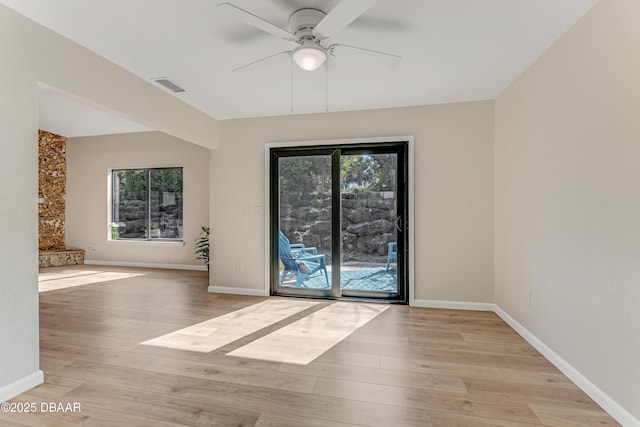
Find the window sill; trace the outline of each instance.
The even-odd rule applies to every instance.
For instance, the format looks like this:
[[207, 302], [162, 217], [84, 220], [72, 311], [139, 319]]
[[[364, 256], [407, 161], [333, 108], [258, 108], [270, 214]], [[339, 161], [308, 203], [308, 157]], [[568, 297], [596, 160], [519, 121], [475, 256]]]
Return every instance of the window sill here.
[[178, 246], [185, 247], [185, 241], [174, 241], [160, 240], [156, 241], [148, 240], [117, 240], [107, 239], [107, 244], [126, 244], [145, 245], [149, 245], [174, 246]]

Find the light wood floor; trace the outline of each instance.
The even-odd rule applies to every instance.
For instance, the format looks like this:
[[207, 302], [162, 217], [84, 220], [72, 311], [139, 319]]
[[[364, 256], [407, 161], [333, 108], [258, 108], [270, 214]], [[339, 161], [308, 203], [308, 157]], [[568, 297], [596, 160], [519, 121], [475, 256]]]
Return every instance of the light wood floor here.
[[[308, 365], [230, 356], [229, 352], [247, 352], [260, 337], [276, 344], [290, 325], [303, 325], [286, 336], [298, 335], [302, 340], [317, 333], [321, 310], [334, 310], [334, 302], [319, 300], [294, 300], [317, 303], [303, 306], [289, 317], [275, 316], [272, 323], [257, 330], [247, 327], [245, 335], [210, 352], [154, 346], [141, 343], [222, 316], [240, 316], [250, 324], [243, 308], [272, 299], [208, 294], [205, 273], [83, 266], [78, 268], [44, 269], [43, 282], [50, 290], [40, 293], [40, 319], [41, 367], [45, 374], [45, 383], [10, 402], [80, 402], [82, 413], [0, 414], [0, 426], [294, 426], [298, 427], [367, 426], [576, 426], [619, 425], [493, 313], [441, 310], [391, 306], [336, 344]], [[340, 326], [325, 314], [322, 327]]]

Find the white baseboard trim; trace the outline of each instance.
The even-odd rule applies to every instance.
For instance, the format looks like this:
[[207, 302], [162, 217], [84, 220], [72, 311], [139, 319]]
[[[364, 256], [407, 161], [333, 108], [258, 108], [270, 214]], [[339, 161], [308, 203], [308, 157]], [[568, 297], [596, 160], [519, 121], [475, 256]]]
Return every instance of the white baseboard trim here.
[[426, 308], [450, 309], [459, 310], [488, 311], [494, 312], [495, 304], [491, 303], [464, 302], [460, 301], [429, 300], [416, 299], [413, 302], [412, 306]]
[[500, 307], [495, 305], [495, 313], [528, 342], [592, 399], [621, 424], [626, 427], [640, 427], [640, 421], [627, 411], [604, 392], [591, 382], [569, 363], [556, 353], [543, 342], [513, 318]]
[[176, 264], [150, 263], [133, 262], [115, 261], [89, 260], [85, 260], [83, 264], [92, 265], [124, 267], [148, 268], [161, 269], [186, 270], [203, 271], [207, 271], [206, 265], [198, 265]]
[[0, 402], [5, 402], [29, 390], [34, 387], [43, 383], [44, 379], [43, 371], [39, 370], [3, 387], [0, 388]]
[[227, 286], [229, 287], [217, 286], [208, 286], [208, 292], [213, 293], [229, 294], [251, 296], [269, 296], [269, 293], [262, 289], [247, 288], [235, 287]]
[[566, 376], [592, 399], [621, 424], [626, 427], [640, 427], [640, 421], [589, 380], [569, 363], [497, 305], [492, 303], [484, 303], [415, 299], [411, 305], [416, 307], [444, 309], [486, 311], [494, 312]]

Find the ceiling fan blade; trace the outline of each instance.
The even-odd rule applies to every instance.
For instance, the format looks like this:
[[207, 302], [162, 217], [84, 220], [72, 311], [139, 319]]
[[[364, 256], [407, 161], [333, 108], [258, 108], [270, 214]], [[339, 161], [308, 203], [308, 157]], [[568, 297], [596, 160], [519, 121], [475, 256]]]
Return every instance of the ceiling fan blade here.
[[253, 14], [230, 3], [222, 3], [215, 7], [229, 16], [244, 22], [247, 24], [280, 38], [290, 41], [295, 41], [295, 36], [287, 31]]
[[370, 8], [377, 3], [377, 0], [342, 0], [317, 24], [313, 30], [313, 35], [322, 40], [333, 37]]
[[278, 53], [277, 53], [257, 60], [252, 62], [236, 68], [231, 71], [235, 72], [258, 64], [281, 55], [286, 54], [291, 55], [293, 51], [283, 51]]

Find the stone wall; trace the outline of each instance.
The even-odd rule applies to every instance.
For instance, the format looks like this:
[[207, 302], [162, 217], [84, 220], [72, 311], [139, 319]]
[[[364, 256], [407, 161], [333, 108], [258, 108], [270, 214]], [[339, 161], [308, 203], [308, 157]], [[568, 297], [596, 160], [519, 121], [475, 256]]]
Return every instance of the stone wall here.
[[174, 198], [171, 203], [165, 204], [161, 198], [159, 192], [153, 191], [151, 197], [151, 230], [147, 232], [147, 218], [149, 215], [149, 209], [146, 201], [138, 200], [121, 200], [119, 204], [117, 222], [119, 226], [118, 233], [119, 238], [132, 238], [130, 239], [145, 238], [178, 239], [183, 237], [183, 213], [182, 200]]
[[84, 264], [85, 250], [73, 249], [75, 250], [54, 250], [40, 251], [39, 256], [39, 267], [42, 268]]
[[40, 251], [64, 249], [65, 245], [65, 236], [64, 232], [65, 222], [66, 172], [66, 138], [55, 134], [39, 130], [39, 247]]
[[[395, 206], [396, 200], [392, 198], [385, 198], [382, 192], [356, 191], [352, 192], [343, 192], [341, 196], [342, 216], [342, 251], [343, 261], [386, 262], [389, 241], [396, 241], [395, 225], [396, 211]], [[292, 243], [303, 243], [307, 246], [317, 247], [320, 252], [329, 256], [331, 249], [331, 198], [329, 194], [313, 194], [293, 195], [281, 194], [280, 219], [281, 229]]]

